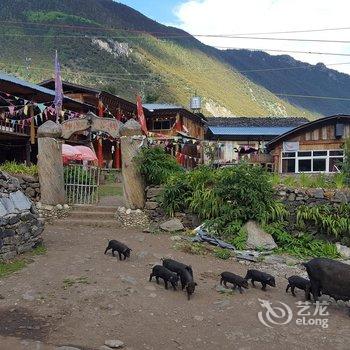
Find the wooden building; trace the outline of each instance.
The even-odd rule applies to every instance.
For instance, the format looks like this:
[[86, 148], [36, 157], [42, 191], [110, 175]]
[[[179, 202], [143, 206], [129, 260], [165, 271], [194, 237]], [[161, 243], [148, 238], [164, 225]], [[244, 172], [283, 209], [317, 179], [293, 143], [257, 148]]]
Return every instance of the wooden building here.
[[216, 146], [216, 163], [221, 164], [230, 163], [234, 163], [241, 159], [245, 159], [250, 161], [264, 164], [268, 164], [272, 163], [272, 159], [264, 153], [265, 144], [274, 138], [286, 132], [291, 130], [297, 126], [302, 125], [308, 122], [306, 118], [284, 117], [211, 117], [207, 118], [208, 128], [206, 136], [206, 140], [211, 144]]
[[343, 147], [345, 139], [350, 138], [350, 115], [337, 115], [333, 116], [321, 118], [295, 128], [273, 139], [266, 145], [267, 149], [273, 157], [274, 167], [275, 171], [281, 173], [331, 173], [338, 172], [341, 167], [344, 157]]
[[[32, 162], [36, 163], [37, 149], [36, 128], [50, 117], [50, 113], [45, 113], [45, 118], [43, 118], [43, 109], [47, 109], [52, 106], [55, 95], [54, 91], [47, 89], [43, 87], [0, 72], [0, 151], [0, 163], [7, 161], [13, 161], [30, 164]], [[86, 104], [79, 102], [65, 96], [63, 100], [63, 109], [71, 111], [75, 113], [86, 113], [91, 109]]]
[[180, 164], [186, 168], [193, 168], [202, 163], [204, 157], [203, 142], [206, 131], [206, 119], [201, 113], [194, 113], [180, 106], [165, 104], [145, 104], [143, 107], [149, 111], [146, 118], [148, 130], [156, 135], [159, 134], [162, 139], [167, 139], [164, 143], [168, 152], [175, 156]]

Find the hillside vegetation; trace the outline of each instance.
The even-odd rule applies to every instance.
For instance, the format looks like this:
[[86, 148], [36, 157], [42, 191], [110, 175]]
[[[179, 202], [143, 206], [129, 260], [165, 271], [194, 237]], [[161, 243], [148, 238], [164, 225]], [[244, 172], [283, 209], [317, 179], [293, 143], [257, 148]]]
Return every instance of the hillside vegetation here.
[[109, 0], [2, 0], [0, 10], [2, 21], [0, 25], [0, 69], [38, 83], [53, 76], [53, 59], [55, 50], [58, 49], [64, 80], [103, 88], [133, 101], [137, 92], [142, 92], [145, 102], [167, 102], [188, 105], [190, 97], [196, 93], [203, 97], [205, 114], [218, 115], [252, 115], [257, 116], [280, 115], [306, 116], [313, 119], [316, 115], [294, 106], [276, 96], [266, 89], [256, 84], [234, 70], [224, 59], [221, 52], [213, 48], [207, 47], [188, 34], [178, 29], [167, 27], [151, 20], [131, 8]]
[[349, 98], [350, 80], [350, 76], [328, 68], [323, 64], [312, 65], [304, 62], [298, 61], [287, 55], [272, 56], [264, 52], [258, 51], [258, 52], [246, 50], [228, 50], [222, 52], [223, 56], [237, 70], [242, 71], [247, 78], [264, 87], [273, 93], [277, 93], [293, 95], [321, 96], [330, 97], [330, 99], [314, 98], [308, 98], [289, 96], [285, 97], [289, 102], [314, 112], [325, 115], [346, 114], [350, 113], [350, 102]]

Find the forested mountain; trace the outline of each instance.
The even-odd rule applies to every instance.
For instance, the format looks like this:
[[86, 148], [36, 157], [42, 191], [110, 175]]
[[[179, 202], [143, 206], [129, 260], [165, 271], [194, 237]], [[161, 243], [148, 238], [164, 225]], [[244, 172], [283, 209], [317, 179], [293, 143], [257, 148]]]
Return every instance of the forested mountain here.
[[[239, 50], [228, 50], [222, 52], [227, 61], [236, 69], [242, 72], [246, 77], [276, 94], [296, 95], [317, 96], [313, 98], [291, 96], [284, 96], [288, 101], [293, 104], [324, 115], [345, 114], [350, 114], [350, 76], [328, 68], [322, 63], [312, 65], [304, 62], [298, 61], [287, 55], [272, 56], [264, 52], [259, 51]], [[332, 97], [326, 99], [321, 97]]]
[[145, 101], [177, 103], [187, 106], [190, 98], [195, 93], [203, 97], [204, 113], [215, 115], [252, 115], [256, 116], [273, 115], [286, 115], [314, 117], [314, 115], [279, 98], [266, 89], [254, 83], [231, 67], [221, 51], [204, 45], [187, 33], [178, 29], [161, 25], [129, 7], [110, 0], [1, 0], [0, 13], [0, 69], [32, 81], [38, 82], [52, 77], [54, 52], [58, 50], [64, 80], [102, 88], [134, 101], [137, 93], [142, 92]]

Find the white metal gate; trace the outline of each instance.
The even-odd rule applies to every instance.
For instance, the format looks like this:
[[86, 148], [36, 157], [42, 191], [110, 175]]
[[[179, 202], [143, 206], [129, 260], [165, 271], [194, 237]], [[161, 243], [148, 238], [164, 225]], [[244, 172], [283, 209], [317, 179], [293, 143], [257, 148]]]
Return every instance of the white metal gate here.
[[69, 204], [94, 204], [98, 202], [98, 195], [100, 176], [100, 168], [96, 167], [85, 167], [82, 165], [72, 164], [74, 165], [68, 165], [64, 167], [64, 175], [65, 187], [66, 199]]

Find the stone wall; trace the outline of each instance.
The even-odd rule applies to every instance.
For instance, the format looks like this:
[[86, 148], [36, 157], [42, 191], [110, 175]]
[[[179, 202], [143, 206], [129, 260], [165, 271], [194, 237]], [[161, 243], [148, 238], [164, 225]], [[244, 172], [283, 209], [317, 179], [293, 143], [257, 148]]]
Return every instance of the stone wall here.
[[30, 250], [39, 244], [42, 240], [41, 234], [44, 226], [44, 220], [40, 219], [38, 211], [34, 203], [24, 194], [19, 180], [5, 173], [0, 171], [0, 260], [8, 260], [13, 259], [16, 255]]
[[22, 192], [32, 200], [32, 201], [36, 202], [40, 201], [40, 187], [39, 180], [37, 176], [33, 176], [17, 174], [13, 174], [15, 175], [10, 175], [18, 179]]
[[[297, 188], [288, 188], [290, 187], [280, 185], [275, 188], [276, 194], [276, 198], [284, 203], [290, 212], [291, 214], [291, 222], [293, 223], [296, 218], [296, 210], [301, 205], [316, 206], [314, 205], [328, 204], [336, 206], [342, 203], [350, 203], [350, 190], [315, 189]], [[167, 218], [164, 212], [157, 202], [157, 198], [163, 189], [160, 187], [148, 187], [146, 190], [146, 200], [145, 211], [148, 215], [151, 221], [155, 222], [159, 222], [163, 221]], [[185, 227], [192, 228], [199, 226], [200, 222], [197, 216], [190, 213], [176, 213], [175, 217], [181, 220]]]

